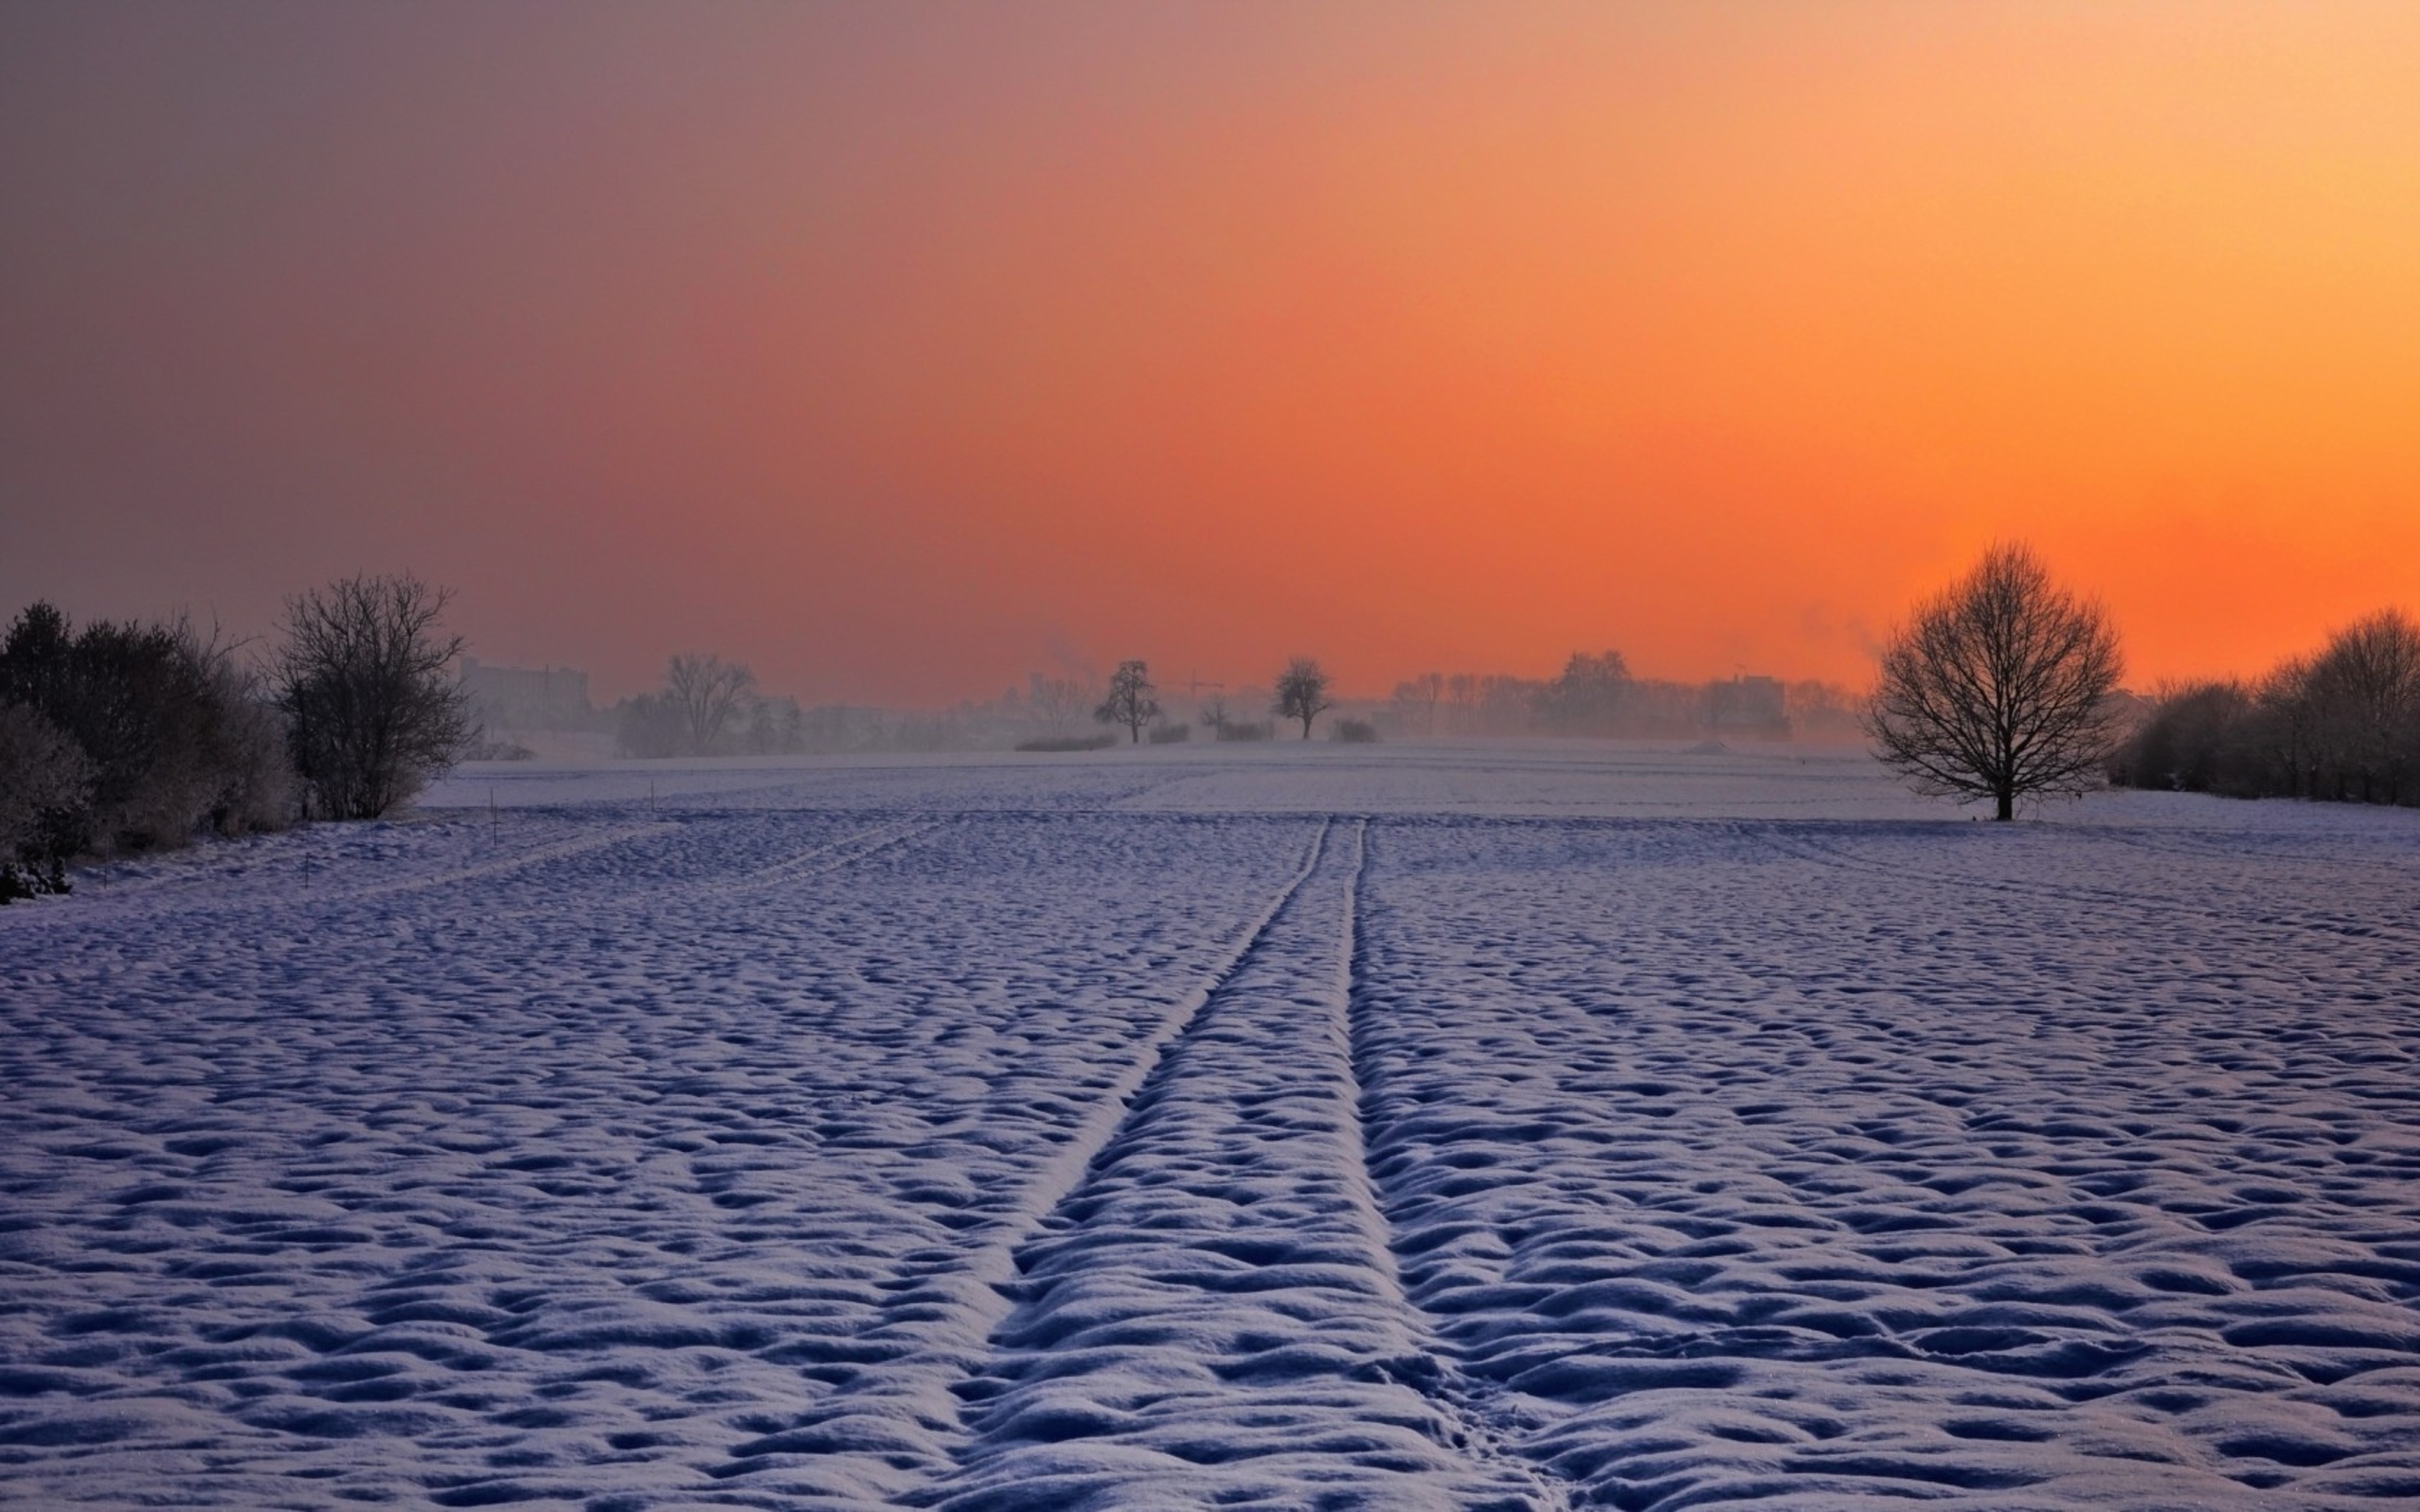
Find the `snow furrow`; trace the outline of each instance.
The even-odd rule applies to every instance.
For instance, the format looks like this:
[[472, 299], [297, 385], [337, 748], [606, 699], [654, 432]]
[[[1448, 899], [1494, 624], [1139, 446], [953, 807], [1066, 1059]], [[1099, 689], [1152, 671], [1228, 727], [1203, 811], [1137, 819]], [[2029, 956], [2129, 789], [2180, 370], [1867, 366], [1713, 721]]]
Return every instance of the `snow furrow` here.
[[[2024, 905], [2070, 904], [2084, 899], [2105, 908], [2124, 908], [2157, 923], [2187, 914], [2233, 931], [2256, 926], [2283, 932], [2317, 931], [2396, 938], [2408, 946], [2420, 945], [2420, 931], [2410, 926], [2411, 907], [2420, 898], [2408, 867], [2372, 867], [2369, 885], [2353, 894], [2371, 908], [2353, 916], [2333, 905], [2338, 898], [2295, 913], [2213, 907], [2189, 890], [2180, 894], [2164, 879], [2156, 891], [2148, 892], [2083, 884], [2066, 874], [2053, 885], [2012, 878], [2005, 861], [1981, 873], [1932, 868], [1910, 871], [1903, 862], [1878, 862], [1841, 843], [1817, 838], [1803, 826], [1744, 825], [1742, 830], [1787, 855], [1848, 870], [2000, 895]], [[2124, 832], [2110, 831], [2083, 835], [2061, 833], [2051, 839], [2067, 852], [2066, 864], [2083, 871], [2074, 851], [2124, 841]], [[2043, 834], [1986, 830], [1987, 843], [2039, 844]], [[2112, 856], [2112, 868], [2139, 885], [2146, 874], [2132, 859]], [[2177, 848], [2151, 844], [2140, 847], [2156, 854], [2182, 854]], [[2402, 897], [2383, 896], [2391, 887]], [[2331, 882], [2342, 886], [2342, 870]]]
[[994, 1359], [961, 1388], [970, 1435], [953, 1475], [914, 1499], [956, 1512], [1126, 1506], [1299, 1505], [1305, 1485], [1319, 1485], [1322, 1504], [1425, 1508], [1526, 1508], [1552, 1504], [1528, 1473], [1470, 1453], [1465, 1426], [1424, 1389], [1436, 1367], [1399, 1290], [1364, 1171], [1348, 1019], [1350, 912], [1360, 850], [1358, 826], [1351, 845], [1325, 847], [1312, 873], [1165, 1056], [1088, 1175], [1019, 1257], [1018, 1307], [994, 1333]]
[[1398, 1105], [1374, 1091], [1384, 1075], [1388, 1033], [1386, 1010], [1363, 988], [1365, 967], [1360, 899], [1368, 867], [1367, 824], [1356, 834], [1356, 860], [1347, 899], [1344, 961], [1347, 1022], [1360, 1156], [1361, 1208], [1370, 1214], [1387, 1252], [1390, 1283], [1418, 1335], [1417, 1369], [1402, 1373], [1454, 1426], [1453, 1440], [1471, 1457], [1528, 1485], [1535, 1505], [1546, 1508], [1569, 1508], [1572, 1488], [1548, 1467], [1524, 1457], [1521, 1446], [1541, 1422], [1497, 1384], [1472, 1375], [1436, 1335], [1435, 1323], [1403, 1292], [1397, 1249], [1405, 1238], [1394, 1227], [1394, 1214], [1407, 1198], [1389, 1188], [1404, 1186], [1405, 1164], [1392, 1161], [1395, 1181], [1380, 1181], [1374, 1173], [1373, 1150], [1392, 1144], [1385, 1123]]
[[[683, 832], [596, 868], [502, 869], [458, 890], [416, 890], [377, 908], [322, 909], [314, 891], [201, 930], [174, 899], [112, 911], [105, 889], [70, 900], [70, 926], [11, 940], [0, 1020], [0, 1503], [251, 1507], [386, 1499], [413, 1504], [887, 1505], [916, 1413], [859, 1383], [922, 1383], [945, 1459], [961, 1380], [1006, 1303], [982, 1280], [1065, 1184], [1150, 1060], [1155, 1027], [1181, 1017], [1304, 858], [1308, 824], [968, 816], [961, 845], [893, 846], [856, 862], [846, 886], [767, 885], [657, 907], [666, 882], [796, 852], [830, 817], [797, 812], [684, 818]], [[861, 1407], [844, 1453], [787, 1455], [761, 1448], [826, 1397], [854, 1388]], [[424, 867], [454, 847], [438, 824], [328, 835]], [[1186, 886], [1159, 886], [1174, 856]]]
[[1120, 1074], [1094, 1095], [1088, 1110], [1048, 1158], [1031, 1169], [1013, 1202], [1005, 1204], [960, 1246], [918, 1252], [887, 1283], [899, 1316], [864, 1335], [883, 1350], [806, 1412], [737, 1447], [724, 1474], [781, 1483], [788, 1496], [822, 1506], [887, 1506], [946, 1472], [962, 1437], [959, 1391], [987, 1360], [986, 1338], [1010, 1312], [1018, 1250], [1040, 1231], [1121, 1130], [1135, 1094], [1200, 1022], [1202, 1013], [1261, 948], [1272, 925], [1318, 868], [1328, 847], [1329, 825], [1322, 823], [1301, 866], [1236, 936], [1232, 947], [1197, 989], [1170, 1006], [1136, 1047]]
[[2007, 938], [2003, 898], [1929, 884], [1940, 834], [1902, 840], [1913, 867], [1869, 869], [1757, 852], [1754, 834], [1682, 827], [1496, 835], [1392, 827], [1375, 863], [1364, 991], [1384, 1030], [1369, 1067], [1373, 1172], [1388, 1200], [1407, 1285], [1468, 1374], [1494, 1386], [1514, 1448], [1580, 1484], [1590, 1502], [1642, 1512], [1760, 1503], [1847, 1507], [1887, 1495], [1975, 1506], [2333, 1507], [2420, 1493], [2420, 1187], [2411, 1183], [2419, 1143], [2394, 1014], [2407, 1018], [2414, 972], [2374, 945], [2354, 956], [2314, 932], [2212, 968], [2225, 937], [2176, 923], [2169, 939], [2093, 898], [2031, 903], [2027, 936]]

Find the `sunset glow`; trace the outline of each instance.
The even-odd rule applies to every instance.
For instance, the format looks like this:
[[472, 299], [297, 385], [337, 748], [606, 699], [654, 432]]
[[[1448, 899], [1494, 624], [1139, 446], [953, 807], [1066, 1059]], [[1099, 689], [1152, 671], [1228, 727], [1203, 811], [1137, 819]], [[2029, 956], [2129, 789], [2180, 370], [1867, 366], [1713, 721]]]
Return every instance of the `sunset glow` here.
[[0, 599], [54, 598], [78, 616], [194, 610], [262, 631], [285, 593], [346, 571], [409, 568], [458, 589], [457, 619], [486, 660], [588, 666], [605, 695], [648, 685], [673, 649], [718, 649], [803, 698], [948, 701], [1067, 664], [1264, 681], [1289, 652], [1315, 652], [1357, 694], [1434, 666], [1546, 673], [1575, 648], [1618, 647], [1643, 674], [1698, 678], [1747, 670], [1863, 683], [1880, 630], [1994, 539], [2022, 538], [2117, 616], [2134, 681], [2258, 668], [2371, 609], [2420, 605], [2420, 19], [2410, 5], [2066, 5], [19, 8], [0, 39]]

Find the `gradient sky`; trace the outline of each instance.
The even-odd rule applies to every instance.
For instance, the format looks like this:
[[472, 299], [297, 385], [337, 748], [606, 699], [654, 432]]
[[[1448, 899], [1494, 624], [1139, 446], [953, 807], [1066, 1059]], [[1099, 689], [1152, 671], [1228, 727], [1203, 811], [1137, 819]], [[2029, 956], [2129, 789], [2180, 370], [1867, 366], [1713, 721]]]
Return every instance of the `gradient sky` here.
[[603, 695], [648, 686], [673, 649], [719, 649], [809, 700], [987, 696], [1025, 672], [1146, 656], [1159, 674], [1262, 681], [1289, 651], [1319, 654], [1355, 693], [1432, 667], [1548, 672], [1573, 648], [1620, 647], [1642, 673], [1696, 678], [1745, 669], [1863, 681], [1880, 630], [1996, 537], [2023, 538], [2118, 616], [2135, 681], [2260, 666], [2363, 611], [2420, 596], [2420, 5], [2169, 4], [726, 4], [118, 5], [60, 2], [0, 9], [0, 608], [48, 595], [80, 617], [194, 610], [260, 632], [288, 591], [353, 570], [410, 568], [459, 590], [454, 619], [488, 661], [587, 666]]

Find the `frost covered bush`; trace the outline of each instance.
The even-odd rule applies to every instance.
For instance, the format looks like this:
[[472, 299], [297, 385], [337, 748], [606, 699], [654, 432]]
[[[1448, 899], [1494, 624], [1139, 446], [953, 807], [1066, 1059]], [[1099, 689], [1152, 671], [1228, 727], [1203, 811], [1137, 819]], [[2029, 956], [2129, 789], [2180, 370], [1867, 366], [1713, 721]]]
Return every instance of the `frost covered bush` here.
[[288, 600], [284, 645], [276, 673], [278, 701], [286, 718], [290, 749], [314, 814], [331, 818], [371, 818], [385, 815], [415, 796], [429, 780], [452, 765], [474, 734], [467, 696], [450, 671], [464, 644], [440, 627], [450, 594], [406, 574], [389, 576], [359, 575]]
[[80, 814], [89, 799], [93, 765], [72, 740], [32, 707], [0, 703], [0, 902], [41, 893], [69, 891], [62, 866], [81, 827]]
[[55, 606], [38, 602], [20, 614], [0, 644], [0, 700], [33, 711], [76, 750], [89, 770], [81, 802], [47, 810], [43, 843], [51, 858], [179, 847], [206, 827], [227, 834], [283, 825], [292, 815], [294, 787], [277, 720], [228, 649], [201, 641], [187, 625], [95, 622], [78, 630]]

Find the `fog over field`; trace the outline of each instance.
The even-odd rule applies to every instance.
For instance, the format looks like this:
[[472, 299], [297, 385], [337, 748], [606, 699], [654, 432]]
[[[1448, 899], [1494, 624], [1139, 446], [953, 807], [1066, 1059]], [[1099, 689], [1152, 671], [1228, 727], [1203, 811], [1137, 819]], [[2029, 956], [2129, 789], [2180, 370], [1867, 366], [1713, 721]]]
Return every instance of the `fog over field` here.
[[1010, 755], [462, 766], [402, 821], [320, 826], [89, 869], [73, 894], [0, 910], [0, 1503], [41, 1506], [1063, 1507], [2346, 1507], [2420, 1499], [2420, 817], [2402, 810], [2127, 792], [2039, 806], [2012, 826], [1910, 799], [1862, 754], [1776, 747], [1731, 754], [1596, 743], [1312, 744]]

